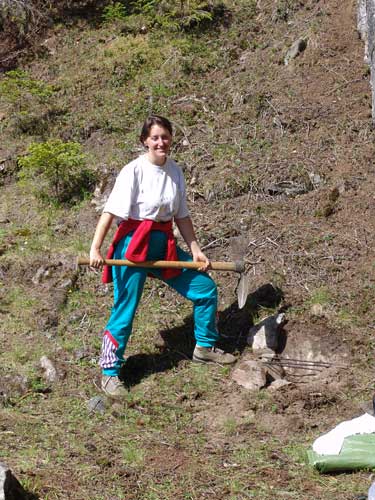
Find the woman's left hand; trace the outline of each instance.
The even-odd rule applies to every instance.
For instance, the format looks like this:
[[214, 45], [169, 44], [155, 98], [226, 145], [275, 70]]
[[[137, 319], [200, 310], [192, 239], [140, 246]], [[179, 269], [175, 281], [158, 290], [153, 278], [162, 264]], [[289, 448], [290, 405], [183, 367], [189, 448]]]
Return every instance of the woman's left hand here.
[[211, 264], [209, 260], [205, 254], [200, 250], [193, 252], [193, 261], [196, 262], [202, 262], [202, 266], [197, 270], [205, 272], [209, 270]]

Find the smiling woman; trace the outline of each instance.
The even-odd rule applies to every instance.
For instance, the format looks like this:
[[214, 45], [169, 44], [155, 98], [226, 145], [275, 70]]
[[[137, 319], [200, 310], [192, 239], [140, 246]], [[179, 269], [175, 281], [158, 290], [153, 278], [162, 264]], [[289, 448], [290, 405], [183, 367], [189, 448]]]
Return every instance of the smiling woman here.
[[[121, 170], [98, 223], [90, 250], [90, 265], [97, 269], [104, 265], [101, 246], [114, 218], [118, 219], [118, 227], [106, 258], [121, 259], [125, 257], [134, 262], [142, 262], [146, 260], [192, 261], [202, 263], [199, 271], [191, 269], [177, 269], [152, 269], [152, 273], [194, 303], [194, 334], [197, 342], [193, 355], [193, 361], [232, 364], [235, 360], [234, 356], [214, 347], [219, 335], [216, 328], [217, 290], [214, 282], [205, 272], [210, 266], [210, 261], [201, 250], [197, 241], [187, 205], [185, 181], [181, 168], [168, 157], [172, 143], [173, 131], [170, 121], [160, 116], [154, 115], [147, 118], [142, 128], [140, 140], [148, 152], [131, 162]], [[131, 333], [133, 321], [148, 273], [145, 268], [104, 266], [103, 282], [114, 282], [114, 305], [108, 322], [104, 330], [100, 363], [102, 370], [102, 389], [110, 397], [119, 399], [127, 394], [119, 375], [124, 359], [124, 352]], [[174, 221], [191, 252], [191, 256], [178, 247], [172, 233]]]
[[169, 153], [172, 142], [172, 135], [173, 133], [171, 123], [167, 120], [158, 116], [151, 116], [144, 123], [140, 137], [140, 140], [148, 150], [148, 156], [151, 162], [157, 165], [162, 166], [166, 162], [167, 156]]

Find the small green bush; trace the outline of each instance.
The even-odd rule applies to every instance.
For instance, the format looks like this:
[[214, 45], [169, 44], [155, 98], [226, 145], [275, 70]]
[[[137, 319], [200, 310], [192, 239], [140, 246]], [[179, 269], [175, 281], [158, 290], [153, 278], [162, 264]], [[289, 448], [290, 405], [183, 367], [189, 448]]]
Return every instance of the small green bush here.
[[19, 176], [21, 181], [25, 184], [30, 184], [35, 195], [44, 202], [59, 204], [66, 203], [71, 204], [81, 199], [90, 191], [95, 181], [95, 175], [93, 171], [86, 167], [87, 155], [82, 152], [81, 145], [75, 142], [62, 142], [59, 138], [42, 143], [33, 143], [29, 146], [27, 155], [18, 159], [18, 163], [21, 167]]
[[109, 23], [119, 20], [123, 20], [125, 19], [127, 15], [127, 11], [125, 5], [120, 2], [112, 2], [104, 8], [102, 17], [104, 22]]
[[130, 19], [135, 16], [145, 16], [149, 25], [155, 25], [164, 29], [177, 31], [181, 29], [187, 31], [211, 23], [224, 15], [225, 9], [223, 2], [216, 0], [203, 1], [201, 0], [181, 0], [177, 1], [165, 0], [130, 0], [126, 1], [122, 1], [112, 2], [103, 9], [103, 20], [106, 22], [112, 22], [118, 20]]

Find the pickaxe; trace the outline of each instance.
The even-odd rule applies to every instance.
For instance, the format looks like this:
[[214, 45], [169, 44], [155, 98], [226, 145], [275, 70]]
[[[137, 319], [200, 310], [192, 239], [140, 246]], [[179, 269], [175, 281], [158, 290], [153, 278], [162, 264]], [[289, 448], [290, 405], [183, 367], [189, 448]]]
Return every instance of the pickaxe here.
[[[161, 260], [155, 261], [133, 262], [125, 259], [104, 259], [104, 264], [111, 266], [122, 266], [148, 268], [153, 269], [151, 268], [199, 269], [203, 263], [190, 261], [165, 261]], [[237, 288], [238, 304], [240, 309], [245, 305], [248, 293], [249, 286], [247, 277], [245, 274], [245, 265], [243, 261], [226, 262], [212, 261], [210, 264], [210, 270], [219, 271], [233, 271], [241, 274]], [[78, 257], [77, 262], [78, 265], [90, 265], [90, 259], [86, 257]]]

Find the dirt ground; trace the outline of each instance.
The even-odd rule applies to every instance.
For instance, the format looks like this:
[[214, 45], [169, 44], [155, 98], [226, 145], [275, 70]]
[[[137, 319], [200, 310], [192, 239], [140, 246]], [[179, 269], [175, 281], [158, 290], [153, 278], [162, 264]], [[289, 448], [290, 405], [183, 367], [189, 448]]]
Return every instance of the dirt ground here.
[[[241, 50], [232, 39], [233, 63], [213, 70], [206, 78], [211, 87], [197, 82], [197, 96], [206, 98], [207, 106], [221, 118], [212, 138], [193, 125], [185, 127], [190, 143], [208, 149], [205, 162], [193, 162], [195, 152], [177, 143], [176, 156], [186, 159], [189, 203], [200, 243], [213, 261], [244, 257], [251, 292], [244, 308], [239, 310], [236, 303], [237, 274], [212, 272], [220, 291], [219, 326], [222, 335], [221, 346], [243, 357], [251, 351], [245, 340], [251, 326], [267, 315], [282, 310], [286, 316], [279, 352], [284, 357], [315, 362], [314, 369], [299, 366], [285, 367], [287, 385], [272, 392], [268, 387], [255, 394], [235, 384], [226, 369], [192, 367], [189, 360], [194, 344], [191, 334], [192, 320], [190, 306], [161, 284], [150, 281], [137, 317], [125, 375], [131, 393], [127, 406], [108, 406], [105, 414], [86, 415], [86, 401], [98, 393], [99, 374], [95, 362], [100, 344], [99, 329], [111, 305], [111, 294], [93, 273], [74, 269], [72, 253], [49, 248], [48, 260], [30, 252], [22, 259], [12, 257], [12, 252], [28, 234], [8, 231], [8, 226], [23, 227], [23, 220], [46, 223], [35, 208], [17, 201], [19, 194], [13, 175], [3, 177], [0, 226], [7, 233], [0, 246], [0, 280], [28, 295], [23, 314], [12, 309], [6, 285], [0, 292], [2, 302], [0, 314], [14, 335], [9, 341], [5, 329], [0, 335], [4, 349], [0, 394], [3, 404], [0, 431], [5, 439], [1, 457], [18, 472], [34, 499], [80, 499], [244, 498], [353, 499], [367, 488], [371, 477], [367, 472], [322, 479], [302, 465], [300, 454], [316, 437], [346, 419], [356, 417], [373, 396], [373, 377], [375, 200], [373, 183], [374, 165], [374, 133], [371, 123], [371, 100], [368, 69], [363, 62], [364, 48], [356, 30], [356, 1], [310, 0], [295, 2], [264, 2], [256, 18], [255, 46]], [[6, 378], [6, 371], [15, 372], [22, 363], [33, 363], [46, 349], [59, 369], [59, 383], [50, 390]], [[74, 212], [61, 212], [54, 230], [69, 247], [71, 236], [80, 228], [87, 246], [98, 215], [89, 203]], [[298, 37], [307, 39], [306, 49], [286, 66], [282, 55]], [[236, 145], [236, 156], [217, 162], [212, 147], [223, 144]], [[290, 23], [278, 21], [276, 5], [290, 6]], [[44, 426], [57, 445], [40, 441]], [[19, 349], [23, 341], [30, 343], [31, 361]], [[28, 63], [39, 71], [42, 61]], [[126, 447], [130, 466], [123, 466]], [[40, 434], [32, 439], [32, 423]], [[112, 440], [111, 432], [121, 435], [118, 442]], [[257, 98], [256, 120], [251, 116]], [[35, 445], [44, 457], [31, 452]], [[223, 104], [230, 101], [230, 114]], [[43, 379], [39, 368], [37, 383]]]

